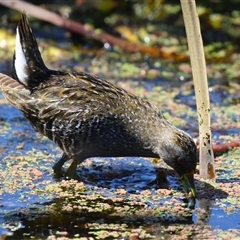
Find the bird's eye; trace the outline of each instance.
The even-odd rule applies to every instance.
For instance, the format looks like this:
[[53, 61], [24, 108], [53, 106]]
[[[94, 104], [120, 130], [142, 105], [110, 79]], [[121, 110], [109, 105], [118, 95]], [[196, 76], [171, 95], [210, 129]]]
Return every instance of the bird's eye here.
[[184, 164], [184, 162], [183, 158], [179, 157], [178, 156], [177, 161], [178, 163], [182, 165]]

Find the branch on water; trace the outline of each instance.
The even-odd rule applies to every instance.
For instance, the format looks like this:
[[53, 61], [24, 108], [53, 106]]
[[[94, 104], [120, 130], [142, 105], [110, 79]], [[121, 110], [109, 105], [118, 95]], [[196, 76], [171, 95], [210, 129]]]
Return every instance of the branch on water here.
[[159, 57], [167, 59], [173, 59], [176, 61], [183, 61], [189, 58], [185, 55], [178, 54], [172, 53], [168, 53], [160, 48], [146, 46], [139, 44], [132, 43], [122, 39], [116, 37], [110, 34], [104, 32], [99, 29], [90, 28], [89, 25], [85, 25], [63, 17], [57, 14], [45, 9], [26, 2], [20, 0], [16, 1], [12, 1], [0, 1], [0, 4], [15, 10], [22, 12], [24, 11], [29, 14], [39, 19], [46, 21], [55, 25], [66, 29], [72, 32], [86, 36], [102, 42], [104, 43], [108, 43], [113, 46], [117, 46], [127, 52], [140, 52], [141, 54], [145, 54], [154, 57]]
[[[213, 153], [216, 154], [220, 154], [228, 151], [234, 148], [239, 147], [240, 147], [240, 140], [233, 140], [233, 141], [222, 143], [213, 143], [212, 145]], [[199, 152], [200, 145], [199, 147], [199, 142], [196, 142], [196, 145]]]
[[234, 140], [232, 141], [227, 143], [213, 144], [213, 152], [216, 154], [222, 153], [227, 151], [231, 149], [236, 147], [240, 147], [240, 140]]

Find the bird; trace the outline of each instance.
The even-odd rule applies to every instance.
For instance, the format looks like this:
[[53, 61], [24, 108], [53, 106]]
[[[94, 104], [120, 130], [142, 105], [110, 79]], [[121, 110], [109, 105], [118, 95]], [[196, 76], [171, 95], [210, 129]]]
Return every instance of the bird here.
[[1, 74], [0, 79], [0, 87], [4, 96], [11, 104], [22, 112], [36, 131], [47, 137], [58, 145], [63, 152], [62, 156], [53, 167], [54, 173], [61, 173], [65, 162], [72, 161], [65, 174], [73, 179], [81, 179], [77, 172], [78, 165], [88, 158], [95, 157], [136, 157], [159, 158], [176, 171], [179, 176], [186, 194], [195, 197], [196, 193], [194, 175], [198, 158], [197, 148], [191, 136], [185, 132], [175, 127], [171, 122], [167, 120], [158, 108], [146, 99], [139, 97], [108, 81], [86, 72], [79, 72], [59, 70], [52, 70], [47, 68], [41, 56], [36, 39], [30, 25], [25, 12], [23, 12], [16, 29], [16, 44], [13, 59], [13, 68], [12, 77]]

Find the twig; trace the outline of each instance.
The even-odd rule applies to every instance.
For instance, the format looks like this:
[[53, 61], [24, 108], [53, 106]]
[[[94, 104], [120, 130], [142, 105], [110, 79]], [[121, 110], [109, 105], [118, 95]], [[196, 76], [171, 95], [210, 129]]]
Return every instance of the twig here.
[[213, 152], [218, 154], [221, 153], [225, 152], [233, 148], [240, 147], [240, 140], [235, 140], [227, 143], [213, 144]]

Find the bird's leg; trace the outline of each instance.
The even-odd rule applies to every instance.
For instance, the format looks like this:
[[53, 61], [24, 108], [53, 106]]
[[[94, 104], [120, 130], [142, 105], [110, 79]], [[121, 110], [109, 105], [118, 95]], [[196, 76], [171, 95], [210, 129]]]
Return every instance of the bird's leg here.
[[67, 170], [66, 173], [71, 179], [80, 180], [81, 180], [79, 176], [76, 171], [77, 165], [78, 165], [76, 161], [74, 159], [71, 164]]
[[63, 173], [62, 166], [63, 166], [65, 162], [69, 160], [69, 158], [64, 152], [62, 156], [57, 162], [58, 163], [55, 163], [53, 167], [52, 167], [55, 174], [61, 174]]

